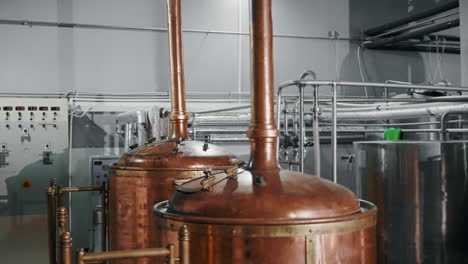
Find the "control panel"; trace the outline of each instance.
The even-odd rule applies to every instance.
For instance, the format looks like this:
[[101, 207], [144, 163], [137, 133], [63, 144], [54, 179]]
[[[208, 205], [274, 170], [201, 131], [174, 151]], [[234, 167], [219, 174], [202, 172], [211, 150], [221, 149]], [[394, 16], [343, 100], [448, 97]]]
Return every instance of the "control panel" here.
[[[0, 238], [0, 253], [2, 257], [0, 263], [47, 263], [47, 255], [41, 252], [47, 252], [47, 245], [42, 238], [47, 237], [47, 230], [42, 227], [47, 227], [47, 208], [45, 191], [48, 187], [51, 179], [56, 177], [58, 185], [68, 186], [68, 136], [69, 127], [68, 100], [64, 98], [52, 98], [0, 97]], [[31, 245], [27, 248], [34, 248], [34, 252], [24, 253], [24, 245]]]
[[21, 122], [27, 124], [35, 124], [43, 126], [52, 126], [59, 122], [68, 121], [68, 105], [66, 99], [54, 99], [50, 98], [46, 99], [18, 98], [0, 98], [0, 122], [4, 121], [15, 122]]
[[97, 186], [102, 185], [103, 182], [108, 183], [109, 168], [112, 164], [117, 163], [120, 157], [121, 156], [91, 156], [90, 158], [91, 180], [91, 185], [93, 186]]
[[0, 216], [44, 214], [45, 202], [44, 191], [47, 187], [51, 178], [55, 177], [63, 186], [68, 183], [67, 169], [68, 159], [68, 101], [64, 98], [22, 98], [0, 97], [0, 196], [4, 199], [0, 204]]

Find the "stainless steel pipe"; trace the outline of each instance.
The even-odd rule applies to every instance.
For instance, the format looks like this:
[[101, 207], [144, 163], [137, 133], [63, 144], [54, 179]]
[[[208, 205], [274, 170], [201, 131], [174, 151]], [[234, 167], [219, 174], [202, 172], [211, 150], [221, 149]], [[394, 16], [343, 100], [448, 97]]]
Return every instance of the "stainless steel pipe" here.
[[[301, 90], [302, 90], [310, 86], [317, 87], [326, 86], [330, 87], [332, 95], [331, 102], [332, 100], [332, 112], [331, 116], [332, 124], [332, 163], [333, 179], [337, 180], [337, 159], [336, 146], [337, 122], [338, 118], [337, 113], [337, 96], [336, 91], [338, 87], [370, 87], [386, 89], [391, 88], [401, 88], [410, 90], [412, 89], [431, 90], [468, 92], [468, 87], [451, 87], [443, 86], [421, 85], [398, 84], [394, 83], [383, 83], [361, 82], [326, 81], [293, 80], [282, 83], [278, 88], [276, 101], [277, 105], [277, 117], [276, 117], [278, 124], [280, 121], [280, 117], [282, 97], [282, 93], [285, 88], [293, 86], [297, 86]], [[458, 109], [451, 109], [452, 105], [446, 109], [436, 108], [432, 109], [436, 114], [440, 115], [449, 110], [454, 111]], [[461, 112], [463, 110], [468, 110], [468, 105], [462, 105], [457, 106]], [[376, 117], [371, 118], [373, 119], [379, 118], [386, 119], [378, 116], [382, 113], [375, 113]], [[402, 112], [391, 112], [391, 114], [397, 114]], [[365, 118], [369, 115], [363, 115], [360, 117]], [[423, 114], [420, 112], [412, 112], [414, 113]], [[353, 118], [350, 115], [349, 118]], [[277, 148], [279, 149], [279, 144]], [[346, 117], [346, 113], [344, 113]], [[392, 118], [385, 118], [390, 119]]]

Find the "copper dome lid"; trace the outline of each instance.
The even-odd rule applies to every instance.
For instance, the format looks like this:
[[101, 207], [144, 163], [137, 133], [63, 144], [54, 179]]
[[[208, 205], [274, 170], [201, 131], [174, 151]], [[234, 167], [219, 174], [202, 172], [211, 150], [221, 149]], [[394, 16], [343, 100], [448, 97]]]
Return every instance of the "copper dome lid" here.
[[261, 171], [265, 178], [276, 178], [278, 182], [265, 182], [261, 184], [253, 182], [257, 173], [246, 171], [238, 175], [237, 179], [230, 178], [213, 186], [211, 190], [192, 193], [176, 192], [168, 204], [160, 204], [155, 209], [167, 217], [176, 219], [182, 217], [188, 221], [218, 223], [259, 224], [307, 223], [320, 221], [353, 214], [360, 211], [359, 202], [352, 192], [341, 186], [315, 176], [284, 170], [276, 171]]
[[215, 167], [221, 168], [240, 163], [235, 156], [226, 152], [223, 148], [215, 145], [196, 141], [160, 141], [141, 146], [124, 154], [123, 156], [113, 168], [119, 168], [129, 170], [204, 170]]
[[251, 160], [245, 172], [239, 174], [235, 177], [225, 177], [206, 191], [201, 191], [189, 193], [177, 191], [169, 202], [157, 204], [155, 208], [156, 214], [164, 215], [164, 217], [196, 222], [254, 224], [305, 223], [326, 221], [338, 217], [344, 217], [360, 212], [360, 206], [357, 197], [349, 190], [341, 186], [315, 176], [279, 169], [277, 158], [277, 144], [278, 132], [274, 117], [274, 104], [272, 31], [271, 0], [252, 0], [251, 40], [253, 64], [252, 83], [252, 116], [251, 125], [248, 133], [251, 143]]

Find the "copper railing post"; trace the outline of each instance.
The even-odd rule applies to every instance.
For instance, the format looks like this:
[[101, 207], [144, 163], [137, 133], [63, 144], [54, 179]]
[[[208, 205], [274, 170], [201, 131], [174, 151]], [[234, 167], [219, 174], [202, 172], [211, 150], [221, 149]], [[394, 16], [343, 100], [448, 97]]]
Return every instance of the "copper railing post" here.
[[56, 216], [58, 228], [57, 229], [60, 240], [61, 247], [60, 254], [56, 253], [57, 257], [57, 263], [62, 264], [71, 264], [72, 259], [71, 254], [71, 234], [68, 232], [69, 226], [68, 227], [69, 219], [68, 211], [65, 206], [62, 205], [57, 208]]
[[179, 264], [189, 264], [190, 244], [190, 235], [188, 229], [189, 228], [185, 225], [180, 228], [178, 235], [179, 245]]
[[47, 214], [48, 228], [49, 256], [49, 264], [56, 264], [57, 259], [56, 258], [57, 243], [56, 216], [56, 187], [52, 182], [51, 185], [46, 191], [47, 197]]
[[84, 260], [83, 259], [86, 254], [84, 250], [82, 248], [77, 254], [77, 263], [75, 264], [85, 264]]
[[59, 235], [60, 237], [63, 233], [68, 232], [68, 225], [69, 221], [68, 216], [68, 210], [64, 207], [66, 206], [59, 206], [59, 208], [57, 210], [57, 218]]
[[102, 252], [108, 251], [107, 250], [107, 228], [108, 230], [107, 215], [108, 212], [107, 207], [107, 192], [106, 183], [104, 182], [102, 183], [101, 198], [101, 202], [102, 216], [101, 222], [102, 220], [101, 232]]
[[60, 264], [72, 264], [73, 255], [72, 250], [72, 237], [70, 233], [69, 232], [65, 232], [60, 235], [61, 248], [61, 259]]
[[175, 249], [173, 244], [171, 244], [167, 247], [169, 251], [169, 253], [167, 261], [168, 264], [175, 264], [176, 260], [175, 253]]
[[78, 192], [84, 192], [97, 191], [101, 192], [102, 218], [102, 251], [107, 251], [107, 193], [106, 184], [103, 182], [102, 186], [80, 187], [58, 187], [53, 179], [49, 187], [46, 191], [47, 197], [48, 210], [47, 214], [48, 218], [48, 226], [49, 230], [48, 234], [49, 238], [49, 264], [63, 263], [65, 255], [59, 256], [57, 246], [58, 246], [57, 239], [58, 237], [62, 238], [62, 235], [70, 231], [69, 228], [69, 216], [68, 211], [63, 202], [63, 196], [65, 193]]

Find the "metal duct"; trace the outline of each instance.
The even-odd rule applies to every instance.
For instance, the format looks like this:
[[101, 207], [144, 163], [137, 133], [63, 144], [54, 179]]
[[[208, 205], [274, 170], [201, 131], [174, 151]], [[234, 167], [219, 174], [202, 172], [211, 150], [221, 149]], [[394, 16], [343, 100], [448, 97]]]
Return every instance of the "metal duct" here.
[[419, 13], [397, 20], [393, 22], [376, 27], [365, 31], [364, 34], [368, 36], [374, 36], [384, 32], [390, 29], [408, 24], [408, 23], [432, 16], [449, 10], [454, 9], [459, 7], [459, 1], [455, 0], [439, 6]]

